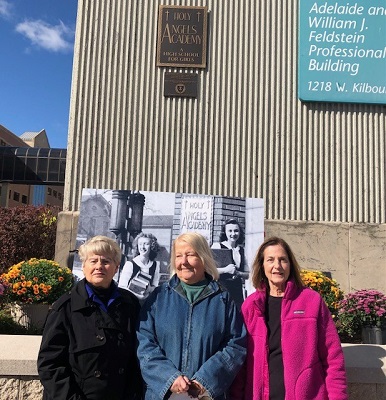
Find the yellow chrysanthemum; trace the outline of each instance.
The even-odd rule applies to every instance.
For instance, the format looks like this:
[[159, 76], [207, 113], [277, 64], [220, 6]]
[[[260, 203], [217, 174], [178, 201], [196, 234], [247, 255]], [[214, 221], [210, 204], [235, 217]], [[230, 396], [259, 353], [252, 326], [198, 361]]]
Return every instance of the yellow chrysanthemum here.
[[46, 303], [51, 304], [61, 295], [67, 292], [71, 289], [73, 281], [73, 276], [71, 270], [66, 267], [60, 267], [58, 263], [52, 260], [31, 258], [30, 260], [21, 262], [12, 266], [4, 273], [0, 277], [6, 284], [8, 288], [7, 292], [5, 296], [9, 301], [15, 301], [25, 303], [29, 302]]
[[332, 315], [337, 315], [337, 311], [338, 303], [343, 297], [343, 293], [339, 287], [336, 281], [330, 278], [320, 271], [312, 270], [301, 270], [301, 276], [303, 281], [305, 285], [318, 292], [322, 297], [330, 310]]

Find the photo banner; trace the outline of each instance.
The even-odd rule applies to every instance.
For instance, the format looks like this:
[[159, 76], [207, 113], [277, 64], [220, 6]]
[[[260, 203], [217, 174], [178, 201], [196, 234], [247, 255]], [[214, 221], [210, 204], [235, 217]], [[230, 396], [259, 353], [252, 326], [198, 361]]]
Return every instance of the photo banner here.
[[299, 0], [299, 25], [298, 42], [299, 46], [298, 69], [298, 98], [303, 101], [336, 102], [367, 103], [386, 104], [386, 0], [347, 0], [343, 2], [327, 0]]
[[[76, 242], [76, 249], [91, 237], [98, 235], [108, 236], [117, 242], [122, 252], [122, 260], [115, 278], [119, 286], [135, 293], [142, 302], [155, 287], [167, 281], [170, 277], [170, 259], [172, 243], [181, 233], [196, 232], [205, 237], [212, 250], [218, 268], [231, 268], [234, 278], [226, 272], [227, 281], [223, 284], [229, 286], [228, 290], [238, 292], [239, 306], [244, 297], [253, 290], [249, 279], [252, 263], [258, 248], [264, 239], [264, 199], [205, 195], [183, 193], [98, 189], [83, 189]], [[83, 278], [81, 261], [76, 254], [73, 265], [73, 273], [79, 280]], [[146, 250], [146, 245], [154, 249], [153, 254]], [[238, 240], [233, 249], [230, 244], [233, 240]]]

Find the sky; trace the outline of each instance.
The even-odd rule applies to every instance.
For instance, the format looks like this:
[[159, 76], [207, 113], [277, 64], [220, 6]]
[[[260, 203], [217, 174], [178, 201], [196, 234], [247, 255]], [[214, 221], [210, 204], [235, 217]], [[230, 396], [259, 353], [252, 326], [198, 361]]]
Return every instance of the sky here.
[[67, 141], [72, 69], [77, 7], [78, 0], [0, 0], [0, 124], [18, 136], [26, 132], [38, 132], [45, 128], [51, 148], [67, 148]]

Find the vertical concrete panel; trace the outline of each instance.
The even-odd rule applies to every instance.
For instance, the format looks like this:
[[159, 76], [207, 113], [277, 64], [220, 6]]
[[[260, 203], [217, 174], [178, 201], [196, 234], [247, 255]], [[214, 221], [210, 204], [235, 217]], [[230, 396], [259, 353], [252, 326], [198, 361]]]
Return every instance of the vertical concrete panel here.
[[58, 217], [57, 226], [56, 242], [55, 251], [55, 260], [62, 266], [66, 266], [72, 269], [72, 266], [74, 254], [72, 251], [76, 249], [76, 237], [78, 229], [79, 212], [61, 212]]
[[[336, 280], [345, 292], [349, 292], [351, 288], [350, 254], [350, 237], [349, 224], [325, 223], [303, 223], [288, 221], [284, 224], [277, 221], [266, 221], [265, 228], [266, 237], [276, 236], [281, 237], [287, 241], [294, 253], [301, 268], [327, 272], [331, 272], [332, 278]], [[377, 278], [373, 277], [369, 280], [373, 285], [377, 283]]]
[[245, 245], [245, 252], [248, 257], [248, 263], [250, 267], [252, 264], [258, 248], [264, 239], [264, 231], [260, 231], [260, 224], [257, 222], [263, 218], [264, 218], [264, 204], [263, 200], [259, 205], [254, 200], [246, 199], [246, 211], [250, 217], [245, 220], [245, 233], [250, 239]]
[[[268, 2], [241, 0], [141, 1], [79, 0], [72, 89], [64, 209], [78, 210], [82, 187], [154, 190], [265, 198], [265, 218], [286, 220], [385, 223], [386, 219], [385, 156], [386, 116], [382, 105], [317, 103], [301, 103], [297, 98], [297, 55], [298, 1]], [[158, 8], [160, 4], [172, 5], [209, 6], [208, 66], [205, 70], [186, 70], [198, 74], [198, 99], [163, 97], [164, 71], [173, 70], [155, 66]]]
[[357, 290], [365, 288], [375, 288], [386, 294], [386, 276], [385, 271], [386, 263], [385, 259], [386, 251], [386, 224], [379, 225], [375, 224], [352, 224], [350, 228], [350, 275], [351, 279], [350, 288]]

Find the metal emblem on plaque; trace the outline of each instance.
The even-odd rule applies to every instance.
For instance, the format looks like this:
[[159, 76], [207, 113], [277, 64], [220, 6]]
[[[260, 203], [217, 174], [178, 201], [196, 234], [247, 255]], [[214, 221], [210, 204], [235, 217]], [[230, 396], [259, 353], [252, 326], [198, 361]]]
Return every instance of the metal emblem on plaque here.
[[190, 97], [197, 98], [198, 74], [196, 73], [187, 73], [169, 72], [165, 72], [164, 79], [164, 97], [171, 97], [175, 96], [180, 97]]

